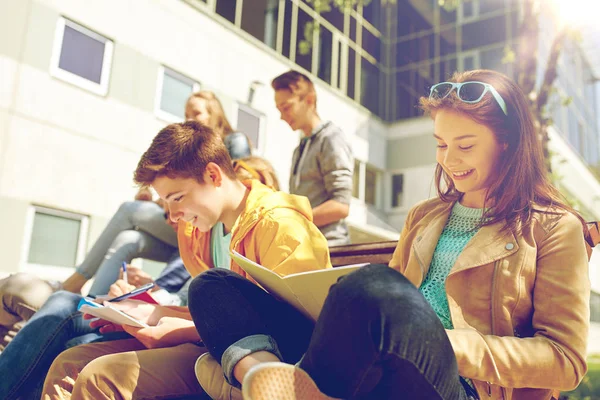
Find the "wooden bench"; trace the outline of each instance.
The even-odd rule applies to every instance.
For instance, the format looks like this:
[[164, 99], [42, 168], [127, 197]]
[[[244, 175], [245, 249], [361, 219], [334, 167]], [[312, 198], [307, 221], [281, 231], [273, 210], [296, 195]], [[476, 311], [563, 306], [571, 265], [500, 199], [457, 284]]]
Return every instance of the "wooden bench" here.
[[[378, 242], [346, 245], [342, 246], [333, 246], [329, 248], [332, 266], [335, 267], [346, 265], [364, 263], [373, 263], [388, 264], [397, 245], [397, 241], [386, 241], [382, 242]], [[590, 233], [590, 237], [586, 241], [586, 245], [588, 253], [588, 258], [591, 257], [591, 253], [593, 248], [600, 243], [600, 221], [587, 222], [588, 229]]]
[[397, 245], [397, 241], [387, 241], [383, 242], [378, 242], [359, 244], [355, 244], [339, 246], [333, 246], [329, 248], [331, 262], [333, 267], [354, 264], [365, 263], [388, 264]]

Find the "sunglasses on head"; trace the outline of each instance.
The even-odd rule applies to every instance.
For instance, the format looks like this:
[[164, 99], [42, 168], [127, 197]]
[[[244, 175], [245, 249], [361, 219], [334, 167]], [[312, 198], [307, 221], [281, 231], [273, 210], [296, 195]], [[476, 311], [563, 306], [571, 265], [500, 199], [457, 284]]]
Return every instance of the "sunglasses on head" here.
[[506, 103], [497, 91], [492, 85], [478, 81], [469, 81], [460, 83], [450, 82], [441, 82], [431, 87], [429, 97], [431, 99], [442, 99], [446, 97], [455, 89], [456, 89], [457, 98], [466, 103], [472, 104], [477, 103], [489, 92], [493, 96], [505, 115], [508, 115], [507, 110]]

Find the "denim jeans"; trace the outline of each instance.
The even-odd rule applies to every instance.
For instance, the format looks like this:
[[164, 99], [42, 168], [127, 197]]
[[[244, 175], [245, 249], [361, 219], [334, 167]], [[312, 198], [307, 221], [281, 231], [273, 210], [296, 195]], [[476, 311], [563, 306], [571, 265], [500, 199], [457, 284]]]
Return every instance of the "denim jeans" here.
[[39, 399], [41, 390], [46, 373], [56, 356], [69, 347], [81, 344], [127, 337], [123, 332], [106, 335], [99, 334], [89, 327], [89, 321], [82, 319], [81, 313], [77, 311], [77, 306], [82, 296], [64, 291], [60, 291], [51, 295], [47, 301], [19, 332], [0, 355], [0, 399], [9, 400], [19, 398], [24, 399]]
[[[199, 333], [212, 355], [223, 364], [225, 376], [232, 373], [224, 365], [240, 360], [227, 360], [228, 354], [245, 355], [257, 350], [280, 351], [284, 362], [295, 363], [299, 354], [305, 352], [299, 366], [309, 373], [322, 391], [330, 396], [347, 399], [466, 399], [452, 347], [441, 323], [433, 310], [416, 288], [401, 274], [383, 265], [368, 265], [342, 278], [331, 289], [319, 318], [314, 328], [298, 311], [277, 301], [258, 287], [228, 271], [210, 270], [196, 277], [190, 288], [190, 310]], [[265, 349], [266, 340], [254, 347], [260, 334], [276, 343]]]
[[146, 201], [133, 201], [123, 203], [111, 219], [82, 262], [77, 268], [77, 272], [90, 279], [95, 275], [95, 279], [89, 292], [90, 295], [102, 295], [108, 293], [110, 285], [116, 281], [123, 261], [130, 262], [133, 258], [140, 257], [165, 262], [172, 258], [177, 250], [177, 236], [173, 229], [165, 222], [163, 209], [154, 202]]
[[300, 365], [314, 380], [323, 392], [333, 397], [367, 399], [465, 399], [466, 395], [462, 386], [454, 353], [447, 335], [435, 312], [417, 289], [400, 273], [384, 265], [368, 265], [341, 279], [330, 291], [315, 327], [311, 341]]
[[253, 352], [263, 350], [272, 352], [286, 362], [293, 363], [299, 361], [308, 345], [314, 324], [288, 304], [279, 301], [253, 283], [236, 273], [223, 269], [212, 269], [197, 276], [192, 282], [189, 289], [188, 305], [196, 327], [205, 346], [216, 360], [220, 361], [223, 367], [226, 379], [236, 386], [240, 386], [233, 376], [233, 368], [241, 358]]

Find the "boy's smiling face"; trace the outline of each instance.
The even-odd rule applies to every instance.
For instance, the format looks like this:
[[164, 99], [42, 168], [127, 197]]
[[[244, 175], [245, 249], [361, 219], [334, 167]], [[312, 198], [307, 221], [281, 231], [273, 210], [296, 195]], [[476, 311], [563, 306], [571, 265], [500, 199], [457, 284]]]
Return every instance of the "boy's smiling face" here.
[[161, 176], [155, 179], [152, 185], [161, 198], [165, 201], [168, 206], [170, 213], [170, 219], [175, 222], [183, 220], [192, 224], [203, 232], [208, 232], [220, 220], [223, 209], [223, 191], [221, 187], [221, 178], [220, 169], [213, 163], [209, 163], [206, 169], [203, 183], [199, 183], [196, 179], [190, 178], [172, 178], [165, 176]]

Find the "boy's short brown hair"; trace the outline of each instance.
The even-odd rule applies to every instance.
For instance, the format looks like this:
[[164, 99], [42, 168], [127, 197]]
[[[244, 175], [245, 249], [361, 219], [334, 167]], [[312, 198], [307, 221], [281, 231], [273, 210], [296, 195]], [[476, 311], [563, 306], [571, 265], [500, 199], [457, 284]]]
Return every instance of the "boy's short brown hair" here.
[[275, 91], [282, 90], [288, 90], [294, 94], [303, 97], [310, 93], [314, 94], [316, 100], [316, 93], [314, 85], [310, 79], [305, 75], [293, 69], [278, 76], [272, 80], [271, 85]]
[[186, 121], [188, 122], [171, 124], [162, 129], [153, 140], [150, 146], [142, 156], [134, 173], [134, 181], [141, 186], [150, 186], [158, 177], [165, 176], [172, 178], [195, 178], [199, 183], [203, 183], [203, 177], [207, 164], [212, 162], [218, 165], [227, 177], [236, 179], [229, 154], [221, 138], [205, 125], [195, 121]]

